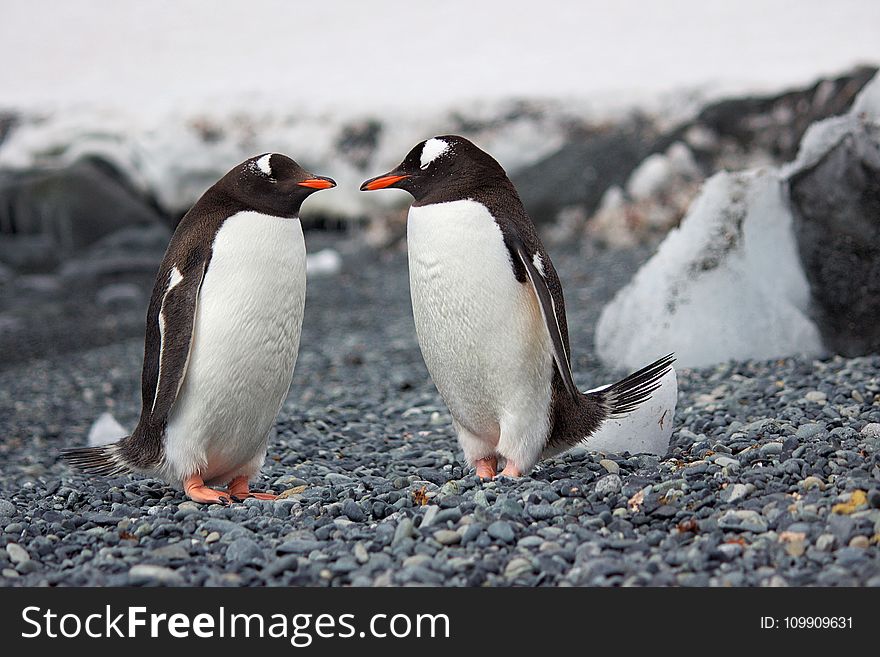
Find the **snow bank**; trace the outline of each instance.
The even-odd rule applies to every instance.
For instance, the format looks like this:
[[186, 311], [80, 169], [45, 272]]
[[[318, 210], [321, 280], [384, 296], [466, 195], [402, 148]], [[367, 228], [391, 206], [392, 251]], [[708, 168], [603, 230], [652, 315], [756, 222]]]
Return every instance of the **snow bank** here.
[[182, 111], [150, 116], [120, 111], [97, 111], [93, 108], [70, 109], [46, 115], [24, 114], [0, 146], [0, 169], [25, 170], [35, 167], [65, 166], [85, 156], [96, 156], [111, 162], [140, 190], [155, 197], [162, 210], [171, 215], [181, 215], [213, 183], [242, 160], [263, 152], [280, 152], [290, 156], [315, 173], [332, 176], [339, 183], [335, 190], [312, 196], [304, 206], [304, 214], [357, 218], [405, 203], [404, 195], [369, 195], [357, 191], [361, 182], [398, 164], [415, 144], [438, 133], [461, 132], [495, 155], [510, 172], [535, 162], [561, 146], [570, 127], [584, 121], [561, 103], [525, 103], [498, 100], [455, 107], [433, 113], [368, 115], [346, 110], [299, 112], [294, 108], [259, 111], [231, 106], [220, 110]]

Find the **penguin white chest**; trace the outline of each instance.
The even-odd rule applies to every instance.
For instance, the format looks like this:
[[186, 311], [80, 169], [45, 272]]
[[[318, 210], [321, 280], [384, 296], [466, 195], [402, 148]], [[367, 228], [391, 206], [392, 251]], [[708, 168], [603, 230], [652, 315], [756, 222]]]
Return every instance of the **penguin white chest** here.
[[186, 375], [169, 419], [166, 435], [166, 466], [177, 479], [199, 472], [207, 482], [227, 483], [233, 476], [256, 473], [265, 458], [266, 438], [290, 386], [299, 345], [306, 290], [305, 247], [300, 220], [269, 216], [254, 212], [241, 212], [224, 221], [212, 244], [212, 255], [200, 291]]
[[552, 363], [551, 346], [535, 293], [528, 284], [517, 281], [500, 228], [486, 207], [476, 201], [462, 200], [410, 208], [408, 220], [408, 248], [412, 304], [419, 343], [430, 374], [454, 418], [465, 429], [481, 439], [495, 443], [506, 428], [538, 433], [546, 429], [551, 393]]

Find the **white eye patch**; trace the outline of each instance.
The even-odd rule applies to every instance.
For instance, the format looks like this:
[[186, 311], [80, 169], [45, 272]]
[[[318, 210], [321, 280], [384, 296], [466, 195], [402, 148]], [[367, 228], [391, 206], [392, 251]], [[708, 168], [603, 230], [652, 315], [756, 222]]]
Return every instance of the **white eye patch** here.
[[434, 161], [449, 150], [450, 146], [447, 142], [436, 138], [431, 138], [425, 142], [420, 159], [420, 167], [423, 171]]
[[272, 153], [262, 156], [256, 163], [257, 168], [271, 178], [272, 174], [272, 170], [271, 166], [270, 161]]

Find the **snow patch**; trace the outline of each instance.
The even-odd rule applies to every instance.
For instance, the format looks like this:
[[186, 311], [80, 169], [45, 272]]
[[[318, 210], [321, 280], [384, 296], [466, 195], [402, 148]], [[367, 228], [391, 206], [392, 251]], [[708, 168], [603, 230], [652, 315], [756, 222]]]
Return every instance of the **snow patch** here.
[[337, 274], [341, 270], [342, 264], [342, 259], [338, 252], [333, 249], [324, 249], [313, 254], [307, 256], [306, 266], [307, 276], [329, 276]]
[[103, 412], [95, 421], [90, 428], [88, 435], [88, 447], [97, 447], [107, 445], [116, 442], [129, 434], [118, 422], [110, 412]]
[[634, 370], [663, 352], [675, 352], [680, 366], [702, 366], [730, 359], [770, 358], [795, 353], [818, 355], [823, 350], [818, 330], [808, 315], [809, 287], [799, 259], [781, 176], [772, 170], [734, 174], [723, 172], [711, 177], [678, 229], [674, 229], [661, 245], [656, 255], [641, 268], [632, 281], [603, 310], [596, 331], [597, 352], [604, 362]]

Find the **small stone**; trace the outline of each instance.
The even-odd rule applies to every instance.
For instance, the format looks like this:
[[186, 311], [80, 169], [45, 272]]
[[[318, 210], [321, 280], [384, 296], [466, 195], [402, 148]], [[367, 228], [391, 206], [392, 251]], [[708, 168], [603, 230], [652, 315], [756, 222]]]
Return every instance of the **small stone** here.
[[16, 506], [11, 502], [7, 500], [0, 499], [0, 516], [4, 516], [11, 517], [15, 514], [16, 510]]
[[353, 522], [364, 522], [366, 519], [366, 515], [361, 508], [353, 499], [349, 498], [343, 503], [342, 512], [347, 518]]
[[176, 572], [169, 568], [161, 566], [143, 564], [139, 564], [132, 567], [129, 571], [129, 578], [132, 584], [136, 585], [141, 584], [155, 583], [167, 585], [178, 585], [183, 583], [183, 578]]
[[427, 505], [425, 508], [425, 513], [419, 526], [422, 529], [430, 527], [437, 515], [440, 510], [439, 506], [435, 505]]
[[737, 502], [751, 494], [755, 490], [755, 486], [752, 484], [745, 484], [737, 483], [728, 486], [721, 492], [720, 496], [723, 502], [733, 503]]
[[798, 484], [804, 489], [809, 490], [813, 488], [817, 488], [821, 491], [825, 489], [826, 485], [819, 477], [813, 476], [808, 476]]
[[740, 463], [737, 459], [726, 456], [719, 456], [715, 458], [714, 462], [718, 465], [723, 468], [727, 468], [733, 470], [738, 470], [740, 467]]
[[718, 526], [723, 529], [727, 529], [760, 533], [767, 531], [767, 522], [758, 512], [751, 510], [730, 510], [723, 514], [718, 521]]
[[824, 431], [825, 429], [824, 425], [817, 423], [807, 423], [799, 426], [796, 432], [796, 437], [799, 439], [808, 439], [816, 436]]
[[412, 536], [413, 532], [413, 524], [411, 518], [402, 518], [395, 529], [394, 535], [392, 541], [392, 547], [398, 544], [406, 538]]
[[30, 554], [23, 548], [15, 543], [8, 543], [6, 548], [10, 561], [14, 564], [20, 564], [30, 560]]
[[873, 439], [880, 439], [880, 423], [869, 423], [864, 426], [860, 431], [860, 435], [866, 438]]
[[869, 537], [862, 535], [857, 535], [852, 538], [849, 543], [849, 546], [855, 548], [868, 548], [870, 544], [870, 540]]
[[608, 459], [603, 459], [599, 461], [599, 465], [603, 467], [608, 473], [613, 474], [618, 474], [620, 470], [619, 466], [615, 461]]
[[205, 544], [210, 544], [216, 542], [220, 539], [220, 534], [215, 531], [211, 531], [205, 539]]
[[500, 520], [492, 523], [488, 526], [487, 531], [492, 538], [505, 543], [513, 543], [515, 536], [514, 532], [509, 523]]
[[353, 551], [355, 558], [358, 562], [362, 564], [366, 563], [369, 559], [369, 554], [365, 546], [361, 541], [355, 544]]
[[836, 541], [836, 537], [832, 534], [821, 534], [816, 540], [816, 548], [821, 551], [826, 552], [832, 549]]
[[248, 538], [243, 537], [236, 539], [229, 544], [226, 553], [226, 560], [232, 562], [241, 562], [245, 563], [262, 562], [265, 557], [263, 551], [255, 541]]
[[2, 576], [6, 578], [14, 578], [19, 577], [19, 574], [16, 570], [8, 568], [4, 568], [2, 571]]
[[880, 490], [876, 489], [872, 489], [868, 492], [867, 497], [869, 506], [873, 508], [880, 508]]
[[504, 572], [505, 577], [509, 579], [514, 579], [519, 576], [528, 573], [532, 571], [532, 564], [526, 559], [518, 557], [508, 562]]
[[434, 539], [442, 545], [450, 545], [459, 543], [461, 540], [461, 535], [456, 531], [445, 529], [434, 532]]
[[604, 498], [610, 495], [618, 493], [621, 490], [622, 484], [621, 478], [615, 474], [608, 474], [597, 481], [595, 485], [594, 490], [597, 496]]
[[810, 391], [805, 394], [805, 399], [811, 402], [816, 403], [820, 405], [824, 405], [827, 401], [827, 396], [825, 393], [818, 391]]

